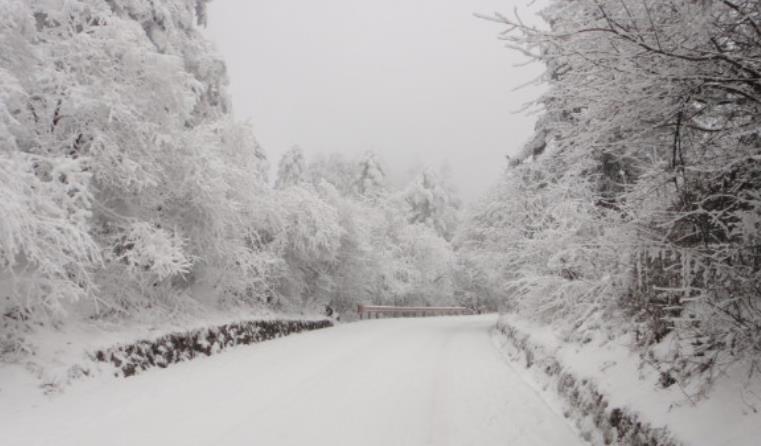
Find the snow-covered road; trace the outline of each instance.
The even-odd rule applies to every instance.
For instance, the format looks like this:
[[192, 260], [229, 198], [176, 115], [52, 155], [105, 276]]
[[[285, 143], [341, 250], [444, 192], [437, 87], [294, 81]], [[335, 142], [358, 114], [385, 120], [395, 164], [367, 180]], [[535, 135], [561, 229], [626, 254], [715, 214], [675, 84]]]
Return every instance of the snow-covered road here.
[[376, 320], [353, 323], [240, 348], [219, 355], [149, 372], [124, 380], [103, 379], [80, 383], [49, 402], [21, 404], [14, 408], [0, 407], [0, 444], [5, 446], [58, 445], [202, 445], [206, 446], [299, 445], [511, 445], [572, 446], [582, 444], [564, 418], [553, 411], [502, 357], [493, 345], [489, 334], [497, 316], [480, 316]]

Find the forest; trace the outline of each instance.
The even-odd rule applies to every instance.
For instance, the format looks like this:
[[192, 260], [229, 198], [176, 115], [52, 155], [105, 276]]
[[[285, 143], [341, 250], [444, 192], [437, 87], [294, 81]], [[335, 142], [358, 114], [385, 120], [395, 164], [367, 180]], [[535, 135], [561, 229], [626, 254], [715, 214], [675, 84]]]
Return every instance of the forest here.
[[462, 225], [456, 241], [458, 255], [484, 275], [483, 283], [504, 295], [503, 305], [514, 311], [566, 326], [569, 336], [583, 338], [588, 330], [633, 331], [647, 358], [662, 365], [664, 380], [697, 381], [709, 384], [729, 367], [741, 366], [749, 376], [758, 376], [761, 342], [761, 145], [759, 130], [761, 103], [761, 5], [754, 1], [676, 1], [652, 2], [596, 1], [553, 2], [543, 13], [549, 29], [538, 29], [524, 25], [519, 17], [498, 16], [486, 17], [505, 26], [501, 37], [508, 46], [546, 64], [549, 91], [539, 100], [544, 111], [537, 124], [535, 138], [525, 146], [522, 156], [512, 159], [503, 180]]
[[677, 382], [693, 398], [708, 396], [712, 385], [727, 376], [757, 381], [761, 369], [761, 3], [755, 0], [550, 0], [542, 12], [543, 25], [526, 24], [518, 14], [479, 15], [510, 50], [546, 68], [536, 83], [547, 86], [543, 95], [528, 107], [539, 114], [534, 133], [519, 155], [510, 156], [497, 183], [474, 203], [464, 204], [446, 170], [424, 166], [403, 186], [389, 180], [383, 154], [369, 150], [354, 158], [337, 153], [309, 156], [297, 145], [275, 161], [258, 142], [251, 123], [237, 120], [232, 109], [226, 65], [202, 30], [207, 21], [207, 0], [0, 0], [0, 364], [24, 361], [36, 351], [33, 332], [72, 325], [121, 326], [146, 322], [159, 325], [180, 319], [257, 313], [325, 315], [350, 322], [358, 304], [435, 306], [460, 305], [472, 310], [510, 314], [560, 331], [567, 342], [585, 344], [596, 336], [634, 338], [629, 350], [658, 371], [664, 389]]
[[3, 312], [6, 325], [15, 320], [21, 327], [6, 329], [3, 352], [18, 348], [8, 336], [37, 320], [51, 322], [71, 317], [118, 320], [145, 317], [168, 317], [177, 312], [202, 312], [211, 307], [230, 310], [243, 306], [289, 311], [322, 311], [327, 304], [339, 312], [350, 311], [357, 302], [404, 303], [453, 302], [456, 259], [450, 244], [461, 203], [445, 178], [433, 169], [425, 169], [405, 187], [392, 189], [387, 185], [383, 167], [373, 152], [352, 160], [333, 154], [308, 161], [296, 146], [278, 161], [276, 178], [269, 182], [269, 160], [248, 125], [232, 118], [224, 63], [198, 29], [205, 19], [205, 2], [179, 0], [158, 2], [2, 2], [2, 60], [2, 186], [1, 210]]

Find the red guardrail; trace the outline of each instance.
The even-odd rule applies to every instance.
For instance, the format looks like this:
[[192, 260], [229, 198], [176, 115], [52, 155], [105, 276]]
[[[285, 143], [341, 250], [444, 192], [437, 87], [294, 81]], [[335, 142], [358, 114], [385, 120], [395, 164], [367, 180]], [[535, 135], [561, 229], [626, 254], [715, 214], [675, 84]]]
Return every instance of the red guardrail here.
[[418, 317], [433, 316], [456, 315], [467, 315], [474, 314], [473, 310], [465, 307], [411, 307], [389, 306], [362, 305], [360, 304], [357, 311], [360, 319], [368, 319], [384, 317]]

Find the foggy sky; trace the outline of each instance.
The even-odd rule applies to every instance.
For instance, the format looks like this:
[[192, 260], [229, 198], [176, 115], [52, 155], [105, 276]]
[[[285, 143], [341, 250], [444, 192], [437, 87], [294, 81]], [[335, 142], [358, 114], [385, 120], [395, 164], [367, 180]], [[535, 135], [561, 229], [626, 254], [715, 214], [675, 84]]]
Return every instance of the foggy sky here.
[[513, 113], [540, 93], [538, 86], [512, 90], [536, 77], [542, 69], [536, 64], [521, 68], [513, 66], [526, 58], [506, 48], [497, 38], [502, 26], [473, 17], [473, 13], [510, 12], [518, 5], [525, 18], [531, 19], [525, 0], [319, 0], [216, 0], [210, 4], [208, 34], [217, 44], [228, 66], [235, 117], [252, 121], [258, 139], [274, 166], [282, 153], [296, 143], [310, 156], [318, 152], [339, 152], [352, 157], [370, 149], [376, 151], [398, 177], [424, 165], [436, 167], [447, 161], [462, 197], [471, 200], [491, 186], [505, 166], [505, 154], [515, 154], [532, 133], [535, 117]]

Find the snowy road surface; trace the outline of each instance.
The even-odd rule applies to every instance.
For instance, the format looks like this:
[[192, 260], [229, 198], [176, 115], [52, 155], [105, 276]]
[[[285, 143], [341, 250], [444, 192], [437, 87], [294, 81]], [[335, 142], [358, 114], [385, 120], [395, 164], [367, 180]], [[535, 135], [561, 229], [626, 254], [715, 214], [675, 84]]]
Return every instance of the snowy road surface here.
[[0, 444], [4, 446], [113, 445], [147, 446], [152, 445], [266, 446], [285, 445], [447, 445], [572, 446], [582, 444], [564, 418], [555, 412], [528, 386], [494, 348], [489, 335], [497, 316], [479, 316], [376, 320], [355, 323], [235, 349], [226, 353], [144, 373], [126, 380], [101, 379], [81, 382], [50, 402], [24, 403], [12, 408], [0, 407]]

